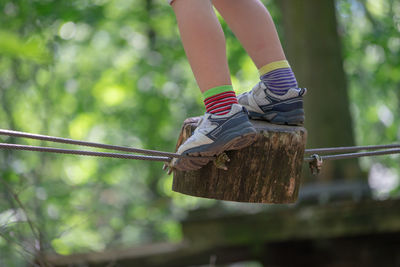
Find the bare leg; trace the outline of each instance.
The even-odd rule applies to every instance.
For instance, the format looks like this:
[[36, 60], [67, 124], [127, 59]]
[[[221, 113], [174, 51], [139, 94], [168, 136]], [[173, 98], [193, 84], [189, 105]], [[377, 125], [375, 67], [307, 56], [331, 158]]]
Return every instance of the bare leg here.
[[298, 83], [292, 70], [286, 59], [273, 21], [268, 11], [262, 3], [258, 0], [212, 0], [214, 5], [218, 10], [237, 37], [255, 64], [258, 69], [260, 77], [260, 82], [250, 91], [238, 96], [238, 102], [248, 110], [251, 118], [266, 120], [273, 123], [280, 124], [301, 125], [304, 120], [303, 102], [302, 97], [306, 91], [298, 87]]
[[[202, 121], [193, 135], [182, 144], [177, 150], [178, 154], [209, 156], [218, 155], [226, 150], [237, 150], [249, 145], [255, 140], [256, 131], [249, 121], [247, 112], [238, 103], [235, 93], [232, 88], [226, 54], [225, 39], [223, 31], [214, 11], [210, 0], [175, 0], [172, 5], [176, 15], [183, 45], [194, 75], [203, 94], [206, 111]], [[198, 169], [207, 163], [209, 159], [201, 162], [187, 158], [176, 158], [171, 162], [174, 167], [180, 170], [191, 170]]]
[[286, 59], [273, 21], [268, 11], [262, 3], [258, 0], [212, 0], [214, 5], [223, 17], [252, 59], [258, 69], [272, 62], [284, 60]]
[[188, 59], [200, 90], [204, 92], [211, 88], [224, 85], [231, 85], [230, 75], [226, 55], [225, 39], [223, 31], [214, 11], [210, 0], [175, 0], [172, 5], [176, 16], [178, 25], [180, 32], [183, 45]]

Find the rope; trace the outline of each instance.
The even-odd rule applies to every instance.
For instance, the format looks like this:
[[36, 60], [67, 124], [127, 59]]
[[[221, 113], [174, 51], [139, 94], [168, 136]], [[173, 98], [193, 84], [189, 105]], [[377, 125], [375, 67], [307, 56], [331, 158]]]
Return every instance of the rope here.
[[[332, 155], [328, 155], [318, 156], [323, 160], [336, 160], [343, 159], [356, 158], [370, 156], [384, 155], [393, 154], [398, 154], [400, 153], [400, 149], [388, 149], [386, 150], [376, 151], [364, 152], [352, 153], [342, 154]], [[303, 159], [306, 162], [311, 162], [315, 160], [315, 157], [307, 157]]]
[[[103, 157], [155, 161], [170, 162], [172, 158], [199, 158], [199, 157], [182, 155], [174, 153], [120, 146], [110, 145], [98, 143], [82, 141], [64, 138], [43, 135], [33, 134], [22, 132], [0, 129], [0, 135], [19, 137], [61, 143], [106, 149], [112, 150], [147, 154], [148, 156], [114, 153], [65, 149], [46, 147], [24, 145], [0, 143], [0, 149], [8, 149], [56, 153]], [[304, 162], [311, 162], [315, 161], [317, 155], [322, 160], [333, 160], [382, 155], [395, 154], [400, 153], [400, 144], [390, 144], [388, 145], [358, 146], [348, 147], [318, 148], [305, 150], [305, 154], [314, 154], [313, 156], [304, 158]], [[320, 156], [316, 153], [325, 153], [348, 152], [363, 150], [376, 150], [378, 149], [384, 149], [386, 150], [363, 152]], [[215, 157], [200, 157], [204, 158], [215, 159]]]
[[327, 153], [348, 152], [353, 152], [363, 150], [372, 150], [385, 149], [396, 148], [400, 148], [400, 144], [391, 144], [387, 145], [379, 145], [361, 146], [341, 147], [323, 148], [307, 149], [305, 150], [305, 154], [310, 154]]
[[[91, 142], [82, 141], [64, 138], [29, 133], [16, 131], [0, 129], [0, 135], [4, 135], [9, 136], [26, 138], [53, 142], [60, 143], [76, 145], [106, 149], [110, 150], [130, 152], [150, 155], [155, 156], [161, 156], [171, 158], [188, 158], [186, 157], [194, 158], [198, 158], [198, 157], [182, 155], [175, 153], [166, 152], [153, 150], [141, 149], [136, 148], [104, 144]], [[201, 157], [204, 158], [214, 159], [214, 157]], [[6, 148], [11, 149], [11, 146]], [[68, 151], [67, 149], [62, 151]], [[33, 146], [28, 146], [31, 148]], [[34, 151], [39, 151], [38, 149]]]
[[169, 157], [151, 156], [147, 156], [128, 154], [111, 153], [105, 152], [99, 152], [87, 151], [77, 150], [63, 149], [47, 147], [43, 147], [24, 145], [12, 144], [0, 143], [0, 148], [4, 149], [23, 150], [27, 151], [46, 152], [50, 153], [69, 154], [102, 157], [116, 158], [125, 159], [131, 159], [138, 160], [155, 161], [170, 162], [171, 158]]

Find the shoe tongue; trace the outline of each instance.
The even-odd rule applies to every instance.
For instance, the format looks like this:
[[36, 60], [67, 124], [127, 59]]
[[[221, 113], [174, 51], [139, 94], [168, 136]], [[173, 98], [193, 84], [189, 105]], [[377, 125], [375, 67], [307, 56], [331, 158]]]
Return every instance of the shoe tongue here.
[[201, 125], [202, 123], [206, 118], [207, 117], [211, 115], [208, 113], [206, 113], [202, 116], [201, 117], [197, 123], [196, 127], [197, 125], [197, 127]]
[[242, 108], [242, 106], [237, 104], [233, 104], [231, 109], [230, 113], [235, 113], [241, 110]]
[[254, 95], [256, 96], [263, 97], [264, 93], [265, 94], [264, 90], [267, 89], [267, 88], [261, 80], [259, 83], [254, 86], [253, 91]]

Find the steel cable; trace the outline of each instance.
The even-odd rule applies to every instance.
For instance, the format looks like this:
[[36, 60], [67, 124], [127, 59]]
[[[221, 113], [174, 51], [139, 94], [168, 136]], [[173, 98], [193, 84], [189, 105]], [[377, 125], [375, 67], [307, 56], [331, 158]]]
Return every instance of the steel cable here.
[[[391, 154], [398, 154], [400, 153], [400, 149], [386, 149], [388, 150], [372, 151], [365, 152], [351, 153], [344, 154], [328, 155], [319, 155], [319, 157], [323, 160], [336, 160], [343, 159], [356, 158], [370, 156], [386, 155]], [[303, 159], [306, 162], [311, 162], [315, 160], [315, 157], [307, 157]]]
[[[26, 138], [45, 141], [68, 144], [99, 148], [111, 150], [128, 152], [144, 154], [155, 156], [162, 156], [172, 158], [182, 158], [189, 157], [191, 156], [179, 155], [181, 154], [160, 151], [143, 149], [128, 147], [112, 145], [90, 142], [76, 140], [64, 138], [50, 136], [44, 135], [34, 134], [23, 132], [8, 130], [0, 129], [0, 135], [4, 135], [9, 136]], [[202, 157], [207, 158], [214, 159], [214, 157]]]
[[341, 147], [322, 148], [308, 149], [305, 150], [305, 154], [310, 154], [327, 153], [348, 152], [353, 152], [363, 150], [374, 150], [383, 149], [400, 148], [400, 144], [390, 144], [388, 145], [379, 145], [361, 146]]
[[131, 159], [140, 160], [155, 161], [170, 162], [171, 158], [170, 157], [152, 156], [137, 155], [129, 154], [124, 154], [104, 152], [85, 151], [81, 150], [61, 149], [59, 148], [43, 147], [24, 145], [12, 144], [0, 143], [0, 148], [5, 149], [22, 150], [29, 151], [44, 152], [64, 154], [69, 154], [102, 157], [116, 158], [125, 159]]
[[[0, 135], [4, 135], [18, 137], [47, 141], [61, 143], [106, 149], [112, 150], [147, 154], [148, 156], [128, 154], [89, 151], [65, 149], [46, 147], [24, 145], [0, 143], [0, 149], [7, 149], [22, 150], [55, 153], [80, 155], [91, 156], [116, 158], [155, 161], [170, 162], [172, 158], [176, 158], [191, 157], [173, 153], [153, 150], [141, 149], [129, 147], [110, 145], [98, 143], [82, 141], [64, 138], [43, 135], [33, 134], [22, 132], [0, 129]], [[385, 150], [351, 153], [331, 155], [317, 155], [323, 160], [334, 160], [343, 159], [392, 154], [396, 154], [400, 153], [400, 144], [390, 144], [388, 145], [356, 146], [350, 147], [340, 147], [324, 148], [306, 149], [305, 154], [329, 153], [359, 151], [362, 150], [368, 150], [385, 149]], [[304, 162], [311, 162], [315, 160], [314, 156], [304, 158]], [[215, 159], [215, 157], [200, 157], [203, 158]], [[190, 158], [201, 158], [193, 156]]]

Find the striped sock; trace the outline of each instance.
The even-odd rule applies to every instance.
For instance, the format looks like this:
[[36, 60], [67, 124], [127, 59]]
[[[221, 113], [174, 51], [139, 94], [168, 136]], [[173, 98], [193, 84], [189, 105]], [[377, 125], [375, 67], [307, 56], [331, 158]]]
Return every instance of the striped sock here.
[[261, 80], [271, 92], [278, 95], [282, 95], [286, 94], [289, 89], [298, 87], [298, 84], [294, 74], [289, 64], [286, 60], [279, 61], [273, 62], [262, 67], [259, 71]]
[[229, 113], [233, 104], [238, 104], [237, 98], [232, 86], [230, 85], [223, 85], [225, 86], [220, 86], [212, 88], [203, 93], [204, 99], [204, 103], [206, 108], [206, 112], [217, 115], [223, 115]]

